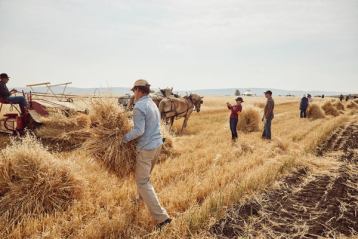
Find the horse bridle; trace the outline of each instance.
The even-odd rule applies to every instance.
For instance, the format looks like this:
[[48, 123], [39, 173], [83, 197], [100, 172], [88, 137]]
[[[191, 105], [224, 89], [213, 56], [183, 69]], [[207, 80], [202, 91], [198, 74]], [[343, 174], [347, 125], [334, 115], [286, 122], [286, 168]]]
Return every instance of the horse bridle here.
[[[196, 111], [197, 111], [198, 106], [197, 108], [197, 106], [194, 102], [192, 98], [192, 95], [188, 95], [190, 96], [188, 97], [190, 100]], [[203, 102], [201, 99], [200, 104]]]

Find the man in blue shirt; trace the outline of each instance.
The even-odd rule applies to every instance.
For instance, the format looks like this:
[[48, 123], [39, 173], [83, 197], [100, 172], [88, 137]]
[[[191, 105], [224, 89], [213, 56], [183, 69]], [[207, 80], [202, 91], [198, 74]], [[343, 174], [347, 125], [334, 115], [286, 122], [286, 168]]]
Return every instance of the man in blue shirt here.
[[134, 84], [133, 88], [135, 105], [133, 111], [133, 117], [134, 125], [133, 129], [124, 136], [123, 141], [126, 143], [135, 139], [138, 139], [137, 144], [137, 154], [135, 172], [135, 176], [138, 192], [140, 197], [146, 204], [152, 216], [157, 222], [157, 227], [160, 229], [165, 225], [170, 223], [171, 221], [165, 209], [161, 206], [155, 191], [150, 181], [150, 175], [161, 149], [163, 142], [160, 130], [160, 113], [157, 107], [150, 97], [148, 96], [150, 92], [150, 86], [146, 80], [137, 80]]

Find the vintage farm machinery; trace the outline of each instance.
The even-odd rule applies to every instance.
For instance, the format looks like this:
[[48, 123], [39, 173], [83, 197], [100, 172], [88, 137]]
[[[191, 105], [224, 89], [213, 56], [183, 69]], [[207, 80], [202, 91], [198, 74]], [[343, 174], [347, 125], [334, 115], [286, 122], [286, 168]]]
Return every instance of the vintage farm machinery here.
[[49, 114], [46, 110], [42, 105], [37, 102], [32, 100], [32, 96], [31, 93], [25, 94], [23, 91], [23, 95], [28, 103], [28, 109], [25, 111], [21, 111], [18, 105], [12, 103], [5, 99], [0, 98], [0, 132], [12, 134], [22, 134], [25, 128], [31, 129], [42, 123], [41, 122], [40, 117], [42, 116], [46, 116]]
[[[12, 103], [5, 99], [0, 98], [0, 132], [17, 135], [22, 135], [25, 129], [32, 130], [41, 125], [43, 117], [48, 116], [50, 112], [54, 111], [63, 113], [67, 116], [73, 112], [77, 112], [88, 113], [86, 106], [82, 101], [83, 97], [76, 95], [66, 94], [66, 88], [71, 82], [60, 84], [52, 85], [48, 82], [45, 83], [33, 84], [26, 86], [32, 90], [27, 93], [22, 92], [22, 94], [28, 102], [28, 110], [22, 113], [19, 106]], [[54, 87], [63, 87], [60, 93], [55, 92]], [[37, 91], [39, 86], [41, 91]]]

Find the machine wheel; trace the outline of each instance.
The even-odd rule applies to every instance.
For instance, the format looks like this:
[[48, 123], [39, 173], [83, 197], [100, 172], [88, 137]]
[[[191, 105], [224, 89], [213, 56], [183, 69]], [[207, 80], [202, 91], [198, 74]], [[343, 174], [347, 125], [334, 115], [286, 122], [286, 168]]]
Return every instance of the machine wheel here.
[[16, 119], [12, 118], [7, 118], [4, 120], [4, 124], [3, 124], [5, 129], [12, 132], [14, 134], [16, 134]]

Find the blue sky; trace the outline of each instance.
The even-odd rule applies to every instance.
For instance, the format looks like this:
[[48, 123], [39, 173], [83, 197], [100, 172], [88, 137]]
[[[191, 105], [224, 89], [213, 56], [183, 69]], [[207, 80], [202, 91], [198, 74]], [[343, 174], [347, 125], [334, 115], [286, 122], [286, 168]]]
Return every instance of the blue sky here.
[[177, 89], [262, 87], [301, 90], [358, 91], [358, 1], [354, 0], [235, 0], [198, 0], [194, 1], [184, 0], [179, 1], [169, 0], [104, 1], [84, 0], [0, 0], [0, 72], [6, 72], [13, 77], [11, 84], [17, 86], [46, 81], [56, 83], [71, 81], [75, 87], [101, 87], [130, 86], [135, 79], [146, 78], [153, 86], [160, 87], [172, 86]]

